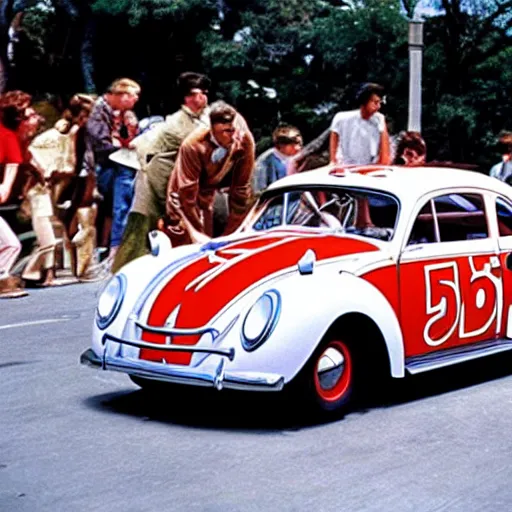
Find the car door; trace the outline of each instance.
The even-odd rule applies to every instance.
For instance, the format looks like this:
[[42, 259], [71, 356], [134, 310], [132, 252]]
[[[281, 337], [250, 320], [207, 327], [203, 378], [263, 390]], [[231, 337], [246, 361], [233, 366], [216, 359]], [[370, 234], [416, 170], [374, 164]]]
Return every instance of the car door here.
[[403, 248], [399, 263], [400, 319], [404, 340], [406, 358], [495, 338], [500, 328], [503, 314], [502, 307], [502, 276], [496, 239], [490, 235], [484, 196], [476, 192], [445, 191], [425, 199], [418, 209]]
[[497, 231], [499, 255], [503, 276], [503, 305], [504, 315], [503, 324], [499, 334], [500, 338], [512, 338], [512, 201], [502, 196], [494, 198], [495, 216], [497, 227]]

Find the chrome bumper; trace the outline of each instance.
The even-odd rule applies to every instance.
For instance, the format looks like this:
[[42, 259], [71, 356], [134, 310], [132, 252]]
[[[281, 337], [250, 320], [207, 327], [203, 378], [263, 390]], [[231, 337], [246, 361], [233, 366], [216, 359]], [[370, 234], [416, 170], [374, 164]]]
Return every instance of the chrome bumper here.
[[221, 348], [205, 347], [198, 347], [191, 345], [171, 345], [154, 343], [142, 341], [122, 339], [106, 333], [102, 337], [102, 344], [105, 345], [109, 340], [119, 344], [131, 346], [139, 348], [145, 348], [154, 350], [174, 352], [180, 352], [203, 353], [214, 354], [226, 357], [231, 361], [234, 359], [235, 353], [234, 348], [225, 349]]
[[98, 357], [92, 349], [88, 349], [80, 357], [81, 364], [98, 369], [117, 371], [145, 378], [166, 382], [199, 386], [214, 387], [219, 390], [224, 388], [229, 389], [252, 391], [282, 391], [284, 384], [284, 377], [277, 374], [253, 372], [224, 371], [225, 358], [221, 359], [214, 373], [209, 373], [191, 369], [187, 367], [182, 368], [165, 364], [142, 360], [110, 356]]

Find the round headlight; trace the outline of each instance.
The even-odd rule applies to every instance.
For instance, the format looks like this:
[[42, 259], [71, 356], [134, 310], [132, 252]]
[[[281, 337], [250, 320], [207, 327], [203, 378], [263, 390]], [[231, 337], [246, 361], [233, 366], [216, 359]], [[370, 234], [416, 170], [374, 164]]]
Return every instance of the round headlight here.
[[112, 323], [118, 313], [125, 295], [126, 285], [126, 277], [122, 274], [120, 274], [115, 276], [110, 280], [100, 296], [97, 307], [96, 321], [99, 328], [104, 329]]
[[279, 293], [275, 290], [271, 290], [264, 293], [253, 305], [249, 310], [244, 320], [242, 327], [242, 345], [245, 350], [252, 351], [262, 344], [271, 334], [278, 320], [280, 311], [280, 303], [281, 299]]

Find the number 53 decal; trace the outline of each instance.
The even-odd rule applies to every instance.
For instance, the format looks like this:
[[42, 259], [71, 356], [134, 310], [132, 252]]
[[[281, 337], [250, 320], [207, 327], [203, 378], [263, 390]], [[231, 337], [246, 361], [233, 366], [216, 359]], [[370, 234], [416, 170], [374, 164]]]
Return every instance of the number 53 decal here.
[[[495, 256], [478, 259], [481, 268], [477, 270], [474, 257], [462, 258], [457, 261], [447, 262], [429, 265], [424, 268], [426, 292], [426, 313], [428, 318], [423, 333], [424, 341], [430, 346], [439, 346], [446, 342], [457, 332], [459, 339], [493, 336], [499, 332], [501, 326], [503, 306], [503, 292], [501, 275], [495, 276], [492, 271]], [[495, 322], [495, 333], [487, 332]]]

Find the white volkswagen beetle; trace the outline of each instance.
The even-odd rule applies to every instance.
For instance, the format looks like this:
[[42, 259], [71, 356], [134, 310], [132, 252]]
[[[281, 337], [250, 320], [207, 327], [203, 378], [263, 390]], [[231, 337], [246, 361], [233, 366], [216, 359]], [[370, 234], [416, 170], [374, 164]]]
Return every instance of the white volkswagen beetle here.
[[360, 385], [378, 386], [378, 377], [401, 377], [512, 349], [512, 196], [510, 186], [475, 172], [444, 168], [406, 168], [377, 166], [347, 169], [328, 167], [284, 178], [266, 190], [236, 233], [227, 237], [172, 249], [165, 234], [152, 232], [152, 254], [133, 261], [112, 278], [100, 296], [93, 328], [92, 347], [83, 353], [80, 362], [97, 368], [125, 372], [141, 386], [156, 381], [256, 391], [294, 390], [320, 411], [345, 410]]

